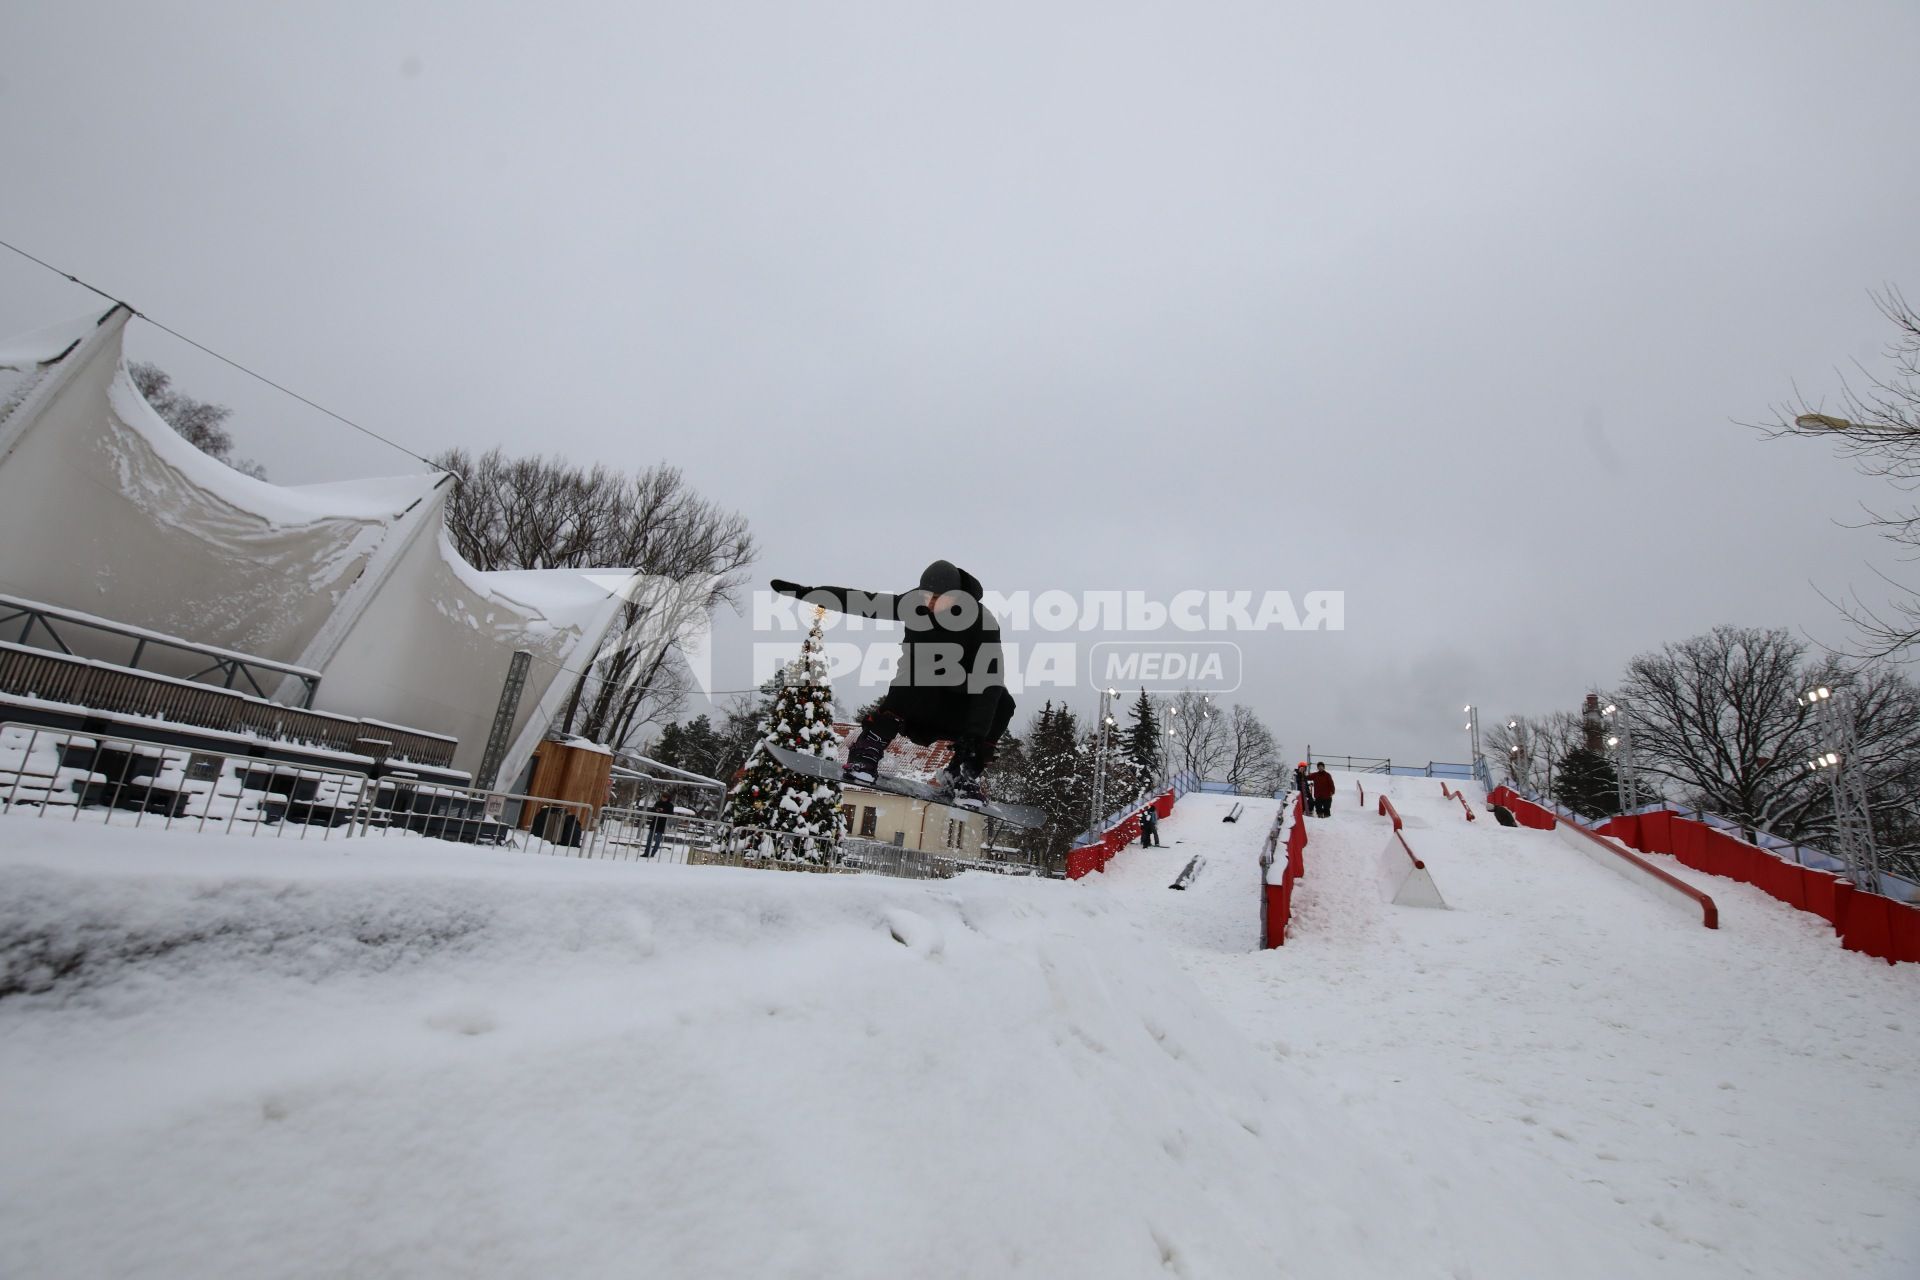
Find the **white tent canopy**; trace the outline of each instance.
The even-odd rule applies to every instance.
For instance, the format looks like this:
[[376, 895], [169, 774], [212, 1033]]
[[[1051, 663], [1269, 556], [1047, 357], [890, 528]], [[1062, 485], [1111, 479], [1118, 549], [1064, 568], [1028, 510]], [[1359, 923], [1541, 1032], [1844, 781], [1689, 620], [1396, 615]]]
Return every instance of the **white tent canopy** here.
[[458, 768], [477, 769], [512, 654], [524, 648], [534, 657], [501, 778], [511, 782], [617, 617], [623, 602], [606, 584], [615, 570], [480, 572], [462, 560], [445, 534], [442, 509], [453, 478], [436, 472], [309, 486], [281, 486], [251, 478], [198, 451], [160, 419], [137, 390], [124, 363], [121, 338], [131, 311], [118, 305], [103, 315], [0, 343], [0, 591], [322, 672], [317, 708], [390, 721], [459, 737]]

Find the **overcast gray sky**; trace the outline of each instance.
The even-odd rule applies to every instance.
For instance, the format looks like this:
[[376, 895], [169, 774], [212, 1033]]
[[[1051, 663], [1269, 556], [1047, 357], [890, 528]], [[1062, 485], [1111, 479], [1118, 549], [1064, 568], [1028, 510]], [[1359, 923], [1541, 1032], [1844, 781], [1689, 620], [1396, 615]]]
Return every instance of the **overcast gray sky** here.
[[[1909, 156], [1920, 4], [1886, 3], [733, 5], [79, 5], [12, 1], [0, 9], [0, 118], [8, 122], [0, 234], [423, 454], [454, 444], [683, 467], [702, 492], [747, 514], [764, 549], [759, 576], [896, 588], [945, 555], [1000, 589], [1344, 589], [1347, 630], [1252, 637], [1244, 690], [1288, 748], [1458, 760], [1463, 702], [1500, 714], [1570, 705], [1639, 650], [1727, 621], [1843, 634], [1815, 588], [1869, 587], [1879, 544], [1834, 522], [1880, 491], [1807, 443], [1765, 444], [1739, 427], [1794, 390], [1832, 402], [1839, 368], [1874, 357], [1889, 334], [1867, 291], [1914, 280], [1920, 169]], [[235, 406], [239, 447], [286, 483], [409, 470], [414, 465], [146, 330], [132, 341], [190, 392]], [[87, 294], [0, 254], [0, 332], [29, 329], [87, 309]]]

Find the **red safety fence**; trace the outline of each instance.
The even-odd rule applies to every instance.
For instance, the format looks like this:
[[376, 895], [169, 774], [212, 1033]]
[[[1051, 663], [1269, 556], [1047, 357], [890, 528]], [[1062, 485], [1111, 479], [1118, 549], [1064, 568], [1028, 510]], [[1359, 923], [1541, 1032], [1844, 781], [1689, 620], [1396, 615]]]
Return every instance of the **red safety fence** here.
[[1119, 852], [1138, 838], [1140, 831], [1140, 812], [1149, 806], [1153, 807], [1158, 818], [1164, 820], [1172, 815], [1176, 793], [1170, 789], [1140, 807], [1093, 842], [1070, 850], [1067, 859], [1066, 878], [1077, 879], [1096, 871], [1103, 871], [1108, 862]]
[[1489, 804], [1505, 808], [1511, 812], [1520, 826], [1540, 830], [1553, 830], [1558, 820], [1551, 811], [1524, 798], [1503, 784], [1490, 792], [1488, 798]]
[[1468, 821], [1475, 821], [1476, 817], [1463, 791], [1452, 791], [1444, 780], [1441, 784], [1443, 798], [1458, 799]]
[[1670, 854], [1689, 868], [1751, 884], [1778, 900], [1826, 919], [1834, 928], [1844, 948], [1893, 962], [1920, 962], [1920, 910], [1881, 895], [1859, 892], [1852, 883], [1830, 872], [1798, 865], [1709, 825], [1665, 810], [1613, 818], [1598, 830], [1640, 851]]
[[[1279, 884], [1272, 883], [1270, 871], [1263, 870], [1263, 896], [1264, 947], [1270, 949], [1283, 946], [1290, 918], [1292, 894], [1295, 882], [1304, 876], [1304, 850], [1308, 842], [1306, 826], [1304, 797], [1296, 794], [1291, 824], [1287, 831], [1284, 863]], [[1277, 844], [1280, 820], [1277, 816], [1274, 829], [1269, 832], [1269, 843], [1262, 860], [1263, 869], [1278, 859]]]

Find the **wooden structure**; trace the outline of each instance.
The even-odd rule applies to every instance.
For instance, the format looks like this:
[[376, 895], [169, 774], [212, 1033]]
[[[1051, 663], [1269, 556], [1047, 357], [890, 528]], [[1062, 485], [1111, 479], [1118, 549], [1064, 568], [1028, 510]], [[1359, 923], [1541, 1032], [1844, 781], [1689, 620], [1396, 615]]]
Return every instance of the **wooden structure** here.
[[[533, 767], [526, 791], [531, 796], [586, 806], [592, 816], [609, 801], [613, 756], [605, 747], [579, 742], [562, 742], [549, 739], [541, 741], [535, 749]], [[542, 806], [535, 803], [523, 804], [519, 825], [527, 830]]]

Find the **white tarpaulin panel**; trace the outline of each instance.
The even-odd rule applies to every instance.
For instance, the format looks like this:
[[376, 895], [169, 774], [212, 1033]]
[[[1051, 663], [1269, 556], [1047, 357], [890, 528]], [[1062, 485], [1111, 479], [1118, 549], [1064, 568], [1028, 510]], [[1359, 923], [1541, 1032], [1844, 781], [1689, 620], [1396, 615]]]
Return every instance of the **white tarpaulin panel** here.
[[[198, 451], [160, 419], [136, 389], [121, 357], [127, 310], [118, 306], [97, 321], [70, 323], [0, 344], [0, 592], [322, 672], [318, 707], [458, 736], [460, 768], [477, 767], [513, 651], [527, 648], [534, 656], [507, 767], [525, 760], [578, 671], [589, 661], [620, 609], [604, 570], [592, 571], [599, 582], [570, 570], [482, 574], [464, 562], [445, 537], [442, 513], [449, 477], [434, 473], [293, 488], [255, 480]], [[124, 662], [119, 650], [88, 655]]]
[[38, 382], [0, 428], [0, 591], [283, 662], [300, 663], [314, 638], [378, 553], [407, 524], [433, 516], [426, 502], [401, 515], [439, 480], [430, 474], [323, 487], [315, 494], [259, 481], [201, 453], [160, 420], [133, 384], [120, 359], [126, 311], [118, 308]]
[[443, 532], [412, 543], [324, 667], [318, 708], [425, 727], [460, 738], [456, 767], [477, 771], [513, 651], [526, 648], [533, 657], [500, 784], [510, 784], [571, 688], [572, 673], [586, 666], [623, 602], [579, 572], [564, 570], [482, 573], [465, 564]]

